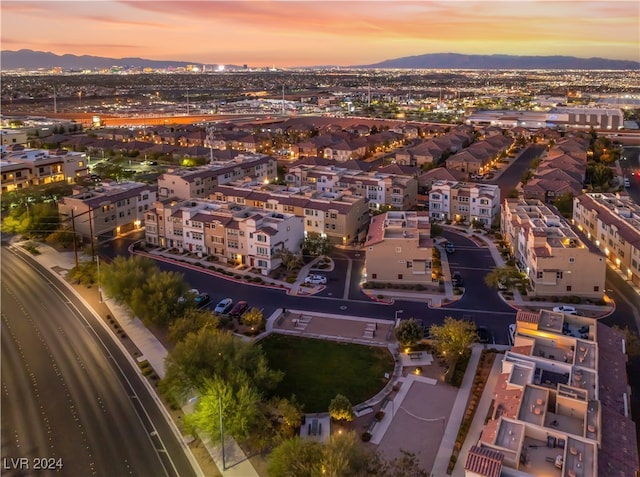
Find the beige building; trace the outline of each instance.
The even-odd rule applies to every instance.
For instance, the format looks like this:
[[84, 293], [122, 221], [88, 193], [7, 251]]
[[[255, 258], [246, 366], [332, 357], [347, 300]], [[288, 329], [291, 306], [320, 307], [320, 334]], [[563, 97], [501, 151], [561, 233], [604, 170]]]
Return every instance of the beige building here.
[[518, 311], [516, 318], [516, 329], [513, 346], [502, 358], [501, 367], [493, 393], [492, 414], [483, 429], [480, 438], [467, 455], [464, 468], [466, 477], [533, 476], [591, 477], [604, 476], [635, 476], [640, 468], [635, 425], [630, 416], [630, 396], [627, 377], [624, 335], [592, 319], [543, 310], [538, 312]]
[[433, 182], [429, 196], [429, 215], [432, 220], [449, 220], [461, 223], [479, 223], [488, 229], [499, 215], [500, 211], [500, 188], [496, 185], [439, 180]]
[[304, 230], [301, 217], [274, 211], [269, 211], [239, 204], [205, 199], [181, 200], [173, 198], [160, 200], [146, 214], [145, 236], [148, 243], [165, 248], [174, 248], [182, 252], [194, 253], [200, 257], [214, 256], [225, 262], [244, 264], [266, 275], [280, 265], [279, 251], [284, 248], [294, 253], [299, 252], [304, 236]]
[[365, 265], [367, 282], [401, 283], [412, 284], [432, 284], [432, 255], [434, 243], [430, 236], [430, 224], [428, 214], [424, 212], [402, 211], [392, 211], [372, 217], [365, 245], [366, 249]]
[[594, 193], [584, 194], [574, 198], [573, 217], [573, 223], [585, 234], [587, 239], [602, 251], [612, 265], [623, 271], [627, 279], [636, 284], [640, 284], [640, 208], [626, 192], [617, 193]]
[[89, 171], [86, 154], [66, 151], [67, 150], [50, 150], [26, 149], [21, 146], [17, 146], [12, 148], [8, 148], [8, 152], [0, 160], [2, 192], [8, 192], [36, 186], [58, 182], [74, 183], [79, 179], [88, 175]]
[[569, 224], [553, 210], [540, 201], [523, 199], [506, 199], [502, 205], [501, 226], [503, 235], [518, 266], [528, 275], [530, 287], [529, 294], [535, 296], [576, 296], [595, 299], [601, 299], [605, 290], [606, 263], [604, 255], [582, 235], [573, 230]]
[[269, 182], [277, 177], [277, 161], [273, 157], [261, 155], [244, 155], [225, 162], [211, 164], [199, 167], [187, 169], [175, 169], [162, 174], [158, 179], [158, 196], [164, 198], [176, 197], [184, 199], [209, 197], [215, 188], [220, 185], [247, 178], [262, 182]]
[[268, 211], [274, 211], [293, 214], [304, 219], [304, 233], [315, 232], [327, 237], [331, 243], [345, 245], [363, 241], [369, 222], [369, 210], [367, 202], [364, 198], [341, 193], [317, 192], [308, 187], [298, 188], [256, 184], [247, 184], [243, 186], [218, 186], [212, 194], [211, 198], [222, 201], [227, 201], [250, 206], [262, 208]]
[[415, 206], [417, 202], [418, 183], [416, 178], [411, 175], [404, 175], [384, 173], [375, 171], [363, 171], [333, 166], [321, 166], [309, 164], [299, 164], [289, 170], [285, 178], [288, 184], [297, 187], [307, 186], [313, 188], [319, 192], [348, 192], [355, 196], [366, 198], [371, 209], [378, 210], [385, 205], [397, 210], [408, 210]]
[[75, 232], [85, 237], [113, 236], [140, 228], [144, 225], [145, 213], [157, 199], [156, 186], [135, 182], [128, 182], [120, 183], [105, 181], [100, 186], [92, 189], [82, 188], [77, 188], [71, 196], [63, 197], [58, 203], [58, 210], [64, 223], [68, 224], [69, 228], [75, 227]]
[[0, 151], [5, 152], [6, 146], [17, 145], [23, 145], [27, 143], [27, 131], [20, 129], [0, 129], [0, 133], [1, 147]]

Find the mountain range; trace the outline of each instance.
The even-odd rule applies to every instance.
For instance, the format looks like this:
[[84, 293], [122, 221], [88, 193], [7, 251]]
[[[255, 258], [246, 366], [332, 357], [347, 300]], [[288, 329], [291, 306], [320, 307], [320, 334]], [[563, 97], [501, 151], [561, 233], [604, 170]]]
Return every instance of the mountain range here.
[[[390, 59], [374, 64], [353, 66], [353, 68], [443, 69], [544, 69], [629, 70], [640, 69], [640, 61], [616, 60], [600, 58], [581, 58], [570, 56], [532, 56], [494, 55], [469, 55], [450, 53], [438, 53]], [[0, 52], [1, 69], [5, 71], [20, 69], [32, 70], [59, 67], [65, 70], [106, 69], [116, 66], [126, 68], [157, 68], [185, 67], [190, 64], [201, 65], [197, 62], [165, 60], [152, 60], [140, 58], [111, 58], [85, 55], [81, 56], [68, 54], [62, 55], [46, 52], [25, 49], [17, 51], [5, 50]], [[228, 68], [239, 68], [234, 65], [224, 65]]]

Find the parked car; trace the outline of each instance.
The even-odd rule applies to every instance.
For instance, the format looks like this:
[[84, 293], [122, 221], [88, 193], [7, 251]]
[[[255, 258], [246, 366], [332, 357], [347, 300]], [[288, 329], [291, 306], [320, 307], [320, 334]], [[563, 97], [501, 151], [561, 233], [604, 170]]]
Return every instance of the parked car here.
[[455, 271], [452, 275], [452, 283], [454, 287], [459, 287], [463, 286], [463, 280], [460, 272], [459, 271]]
[[195, 296], [194, 300], [197, 307], [202, 307], [208, 304], [210, 300], [210, 298], [209, 294], [205, 293], [199, 293]]
[[214, 310], [214, 313], [224, 314], [228, 313], [231, 309], [233, 305], [233, 300], [230, 298], [226, 298], [222, 300], [215, 306]]
[[629, 178], [624, 178], [624, 186], [625, 188], [629, 188], [631, 187], [630, 180]]
[[445, 249], [448, 254], [454, 253], [455, 251], [455, 247], [453, 243], [448, 241], [445, 244]]
[[486, 326], [478, 326], [477, 328], [477, 332], [480, 344], [481, 343], [489, 343], [491, 340], [491, 334]]
[[559, 312], [567, 314], [576, 315], [577, 315], [577, 311], [575, 307], [568, 305], [562, 305], [560, 306], [554, 307], [553, 310], [555, 312]]
[[191, 297], [195, 298], [196, 297], [200, 294], [199, 290], [194, 288], [189, 290], [182, 296], [178, 298], [178, 302], [181, 303], [185, 302], [186, 298], [187, 297]]
[[326, 276], [316, 275], [310, 275], [305, 278], [304, 282], [305, 284], [318, 285], [323, 285], [327, 283], [327, 279]]
[[246, 301], [238, 301], [233, 307], [229, 313], [229, 315], [236, 318], [241, 316], [248, 308], [248, 302]]

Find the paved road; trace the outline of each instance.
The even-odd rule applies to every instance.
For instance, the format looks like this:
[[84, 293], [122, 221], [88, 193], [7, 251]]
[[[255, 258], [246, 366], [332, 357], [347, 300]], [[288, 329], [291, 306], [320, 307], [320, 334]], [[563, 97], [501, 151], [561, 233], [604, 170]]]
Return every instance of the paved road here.
[[524, 171], [528, 168], [533, 160], [542, 154], [546, 147], [544, 144], [534, 144], [527, 147], [515, 160], [512, 164], [497, 177], [495, 179], [488, 181], [488, 183], [498, 185], [500, 189], [500, 193], [501, 201], [508, 197], [509, 192], [516, 187], [520, 181]]
[[[6, 247], [2, 247], [1, 331], [2, 349], [1, 377], [2, 387], [2, 458], [27, 458], [28, 471], [15, 469], [26, 461], [3, 461], [3, 475], [132, 476], [187, 476], [195, 474], [179, 442], [147, 388], [120, 350], [110, 339], [108, 333], [78, 299], [63, 287], [58, 288], [47, 270], [32, 260], [28, 263]], [[35, 472], [36, 457], [54, 458], [53, 464], [63, 464], [61, 471]]]

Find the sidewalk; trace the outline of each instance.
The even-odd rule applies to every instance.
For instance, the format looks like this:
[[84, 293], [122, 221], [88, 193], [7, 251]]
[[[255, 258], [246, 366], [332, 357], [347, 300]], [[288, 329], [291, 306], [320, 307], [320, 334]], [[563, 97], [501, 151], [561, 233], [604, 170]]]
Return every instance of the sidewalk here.
[[458, 391], [454, 405], [450, 415], [449, 420], [432, 469], [432, 474], [438, 476], [443, 476], [447, 475], [447, 470], [450, 458], [453, 451], [457, 435], [466, 409], [469, 396], [477, 367], [481, 353], [484, 348], [482, 345], [474, 345], [472, 349], [472, 353], [461, 385]]
[[[130, 315], [127, 309], [112, 300], [108, 299], [104, 301], [104, 306], [117, 321], [128, 336], [142, 354], [137, 360], [146, 359], [161, 379], [165, 375], [165, 358], [168, 354], [166, 349], [147, 327], [137, 318]], [[225, 453], [227, 466], [233, 466], [223, 471], [220, 445], [214, 444], [206, 437], [200, 436], [201, 440], [208, 450], [222, 476], [239, 477], [258, 477], [258, 473], [235, 441], [229, 436], [225, 436]], [[78, 293], [64, 279], [64, 273], [75, 266], [75, 257], [73, 252], [59, 252], [45, 244], [40, 244], [38, 249], [41, 253], [32, 257], [56, 274], [61, 276], [64, 284], [87, 302], [86, 297]], [[204, 477], [204, 473], [196, 461], [187, 444], [187, 439], [181, 435], [174, 423], [174, 429], [178, 434], [193, 465], [197, 475]], [[80, 261], [85, 261], [90, 258], [79, 255]], [[86, 303], [89, 308], [95, 308], [94, 303]], [[114, 341], [120, 343], [120, 338], [114, 335]], [[160, 407], [164, 405], [159, 402]]]

